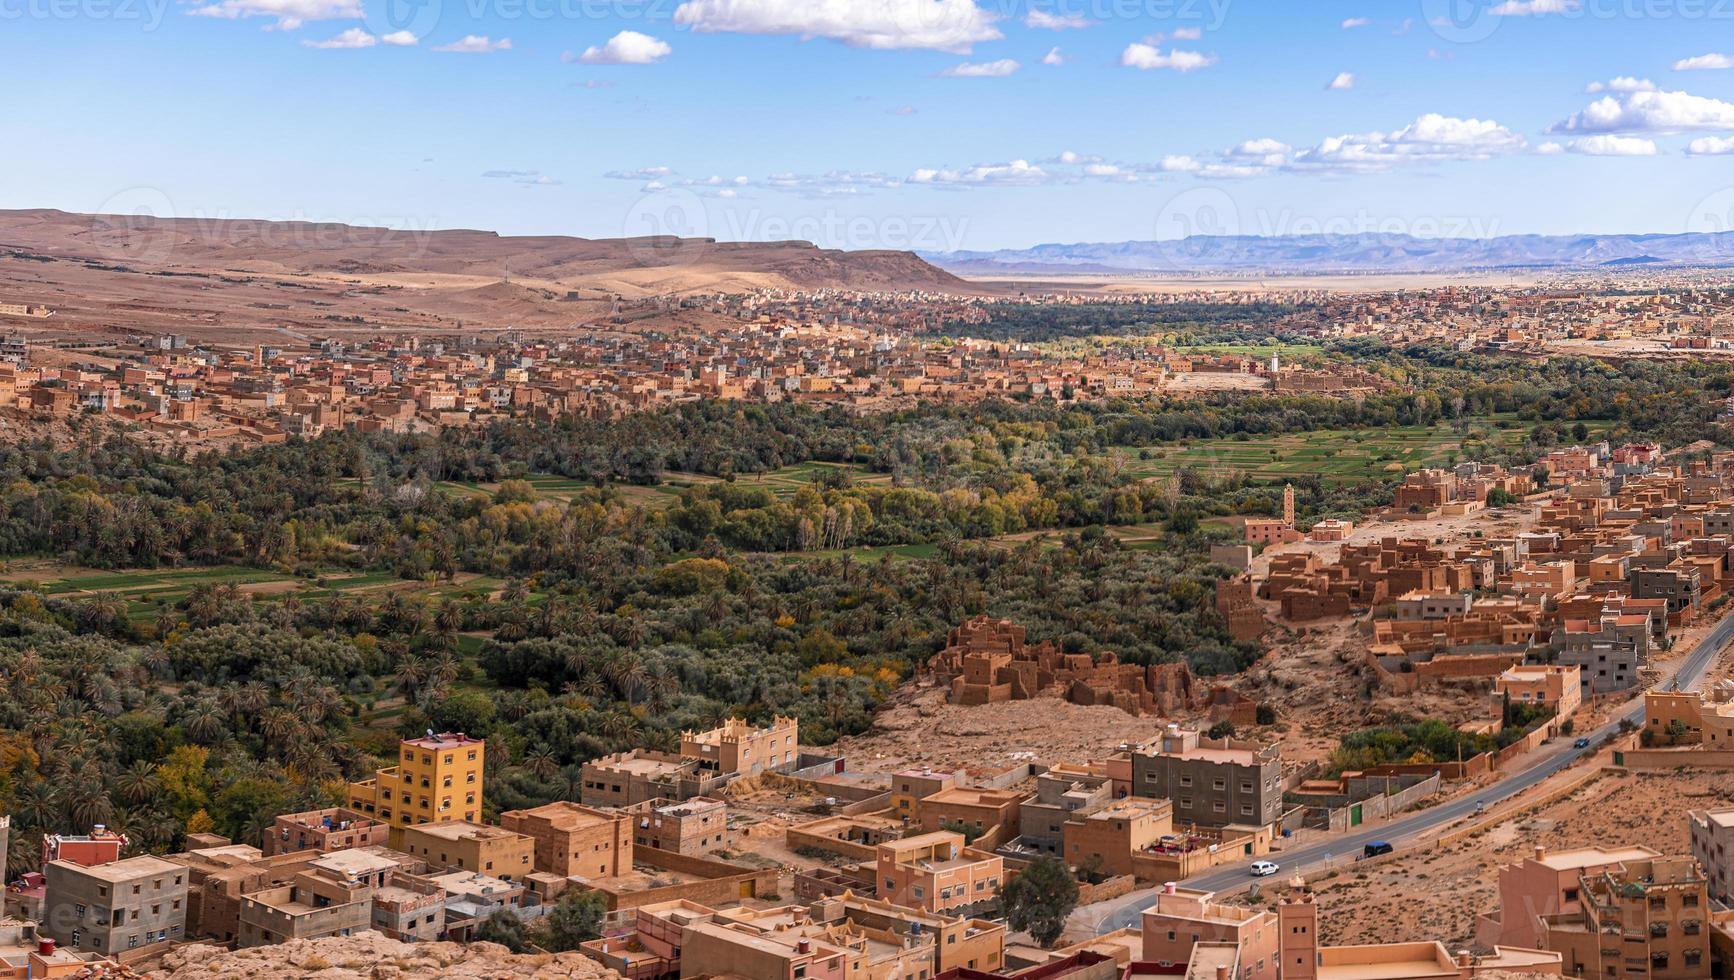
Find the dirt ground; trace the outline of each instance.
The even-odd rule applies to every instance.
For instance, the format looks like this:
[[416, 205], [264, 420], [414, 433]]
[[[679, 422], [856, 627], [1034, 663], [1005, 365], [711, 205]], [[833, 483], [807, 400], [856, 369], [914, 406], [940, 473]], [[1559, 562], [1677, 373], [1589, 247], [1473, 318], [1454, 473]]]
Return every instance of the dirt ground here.
[[[1449, 847], [1402, 856], [1367, 868], [1333, 872], [1310, 881], [1321, 897], [1321, 941], [1333, 944], [1441, 939], [1451, 949], [1472, 945], [1475, 916], [1497, 908], [1498, 867], [1522, 861], [1538, 845], [1555, 851], [1590, 846], [1646, 845], [1666, 854], [1689, 853], [1686, 810], [1724, 804], [1734, 792], [1734, 773], [1622, 774], [1612, 769], [1565, 798], [1536, 810], [1526, 811]], [[1261, 901], [1276, 901], [1282, 887], [1263, 888]]]
[[[1279, 603], [1261, 601], [1269, 620], [1278, 625], [1266, 638], [1268, 654], [1233, 683], [1239, 692], [1276, 708], [1279, 722], [1272, 731], [1282, 744], [1285, 761], [1298, 764], [1326, 759], [1342, 734], [1402, 715], [1438, 718], [1454, 724], [1487, 719], [1489, 682], [1438, 685], [1413, 694], [1396, 695], [1375, 686], [1363, 664], [1371, 626], [1361, 617], [1286, 623], [1279, 618]], [[1445, 543], [1466, 542], [1477, 537], [1509, 537], [1534, 525], [1534, 511], [1524, 508], [1422, 520], [1374, 521], [1358, 524], [1346, 543], [1358, 545], [1376, 542], [1387, 537], [1416, 538]], [[1254, 576], [1265, 577], [1273, 555], [1311, 552], [1330, 562], [1338, 560], [1344, 544], [1306, 541], [1268, 548], [1253, 560]]]
[[919, 682], [905, 686], [887, 708], [879, 713], [868, 733], [840, 740], [835, 748], [848, 758], [852, 769], [888, 772], [918, 766], [945, 768], [1010, 766], [1023, 761], [1083, 761], [1102, 758], [1123, 743], [1149, 741], [1157, 735], [1164, 721], [1153, 717], [1137, 717], [1110, 706], [1077, 706], [1054, 696], [971, 707], [949, 704], [944, 688]]

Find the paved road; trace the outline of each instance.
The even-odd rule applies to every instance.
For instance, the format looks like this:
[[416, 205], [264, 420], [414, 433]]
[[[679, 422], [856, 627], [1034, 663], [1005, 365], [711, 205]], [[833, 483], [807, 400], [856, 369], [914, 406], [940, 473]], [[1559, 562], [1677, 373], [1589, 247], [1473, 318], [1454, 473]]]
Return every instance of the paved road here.
[[[1346, 855], [1359, 854], [1366, 843], [1382, 840], [1402, 846], [1402, 841], [1424, 835], [1472, 814], [1479, 803], [1491, 807], [1537, 784], [1596, 751], [1603, 739], [1618, 732], [1621, 721], [1642, 722], [1643, 700], [1640, 695], [1627, 709], [1593, 732], [1576, 734], [1592, 739], [1590, 748], [1577, 749], [1570, 740], [1560, 739], [1554, 745], [1531, 756], [1533, 763], [1474, 793], [1412, 815], [1268, 856], [1282, 865], [1282, 873], [1269, 880], [1276, 881]], [[1734, 642], [1734, 614], [1718, 622], [1686, 658], [1664, 690], [1688, 690], [1696, 687], [1718, 654]], [[1237, 891], [1253, 882], [1244, 864], [1226, 867], [1185, 881], [1186, 887], [1218, 892]], [[1104, 918], [1098, 929], [1103, 933], [1139, 924], [1141, 912], [1156, 901], [1152, 894], [1127, 903]]]

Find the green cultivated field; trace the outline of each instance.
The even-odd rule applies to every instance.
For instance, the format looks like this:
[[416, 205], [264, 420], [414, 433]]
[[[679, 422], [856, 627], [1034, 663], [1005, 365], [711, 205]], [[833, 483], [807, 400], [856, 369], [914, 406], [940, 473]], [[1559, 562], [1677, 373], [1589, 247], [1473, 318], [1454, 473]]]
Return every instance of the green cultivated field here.
[[[1370, 478], [1391, 479], [1420, 468], [1442, 466], [1470, 440], [1507, 448], [1521, 445], [1529, 429], [1521, 424], [1509, 429], [1478, 420], [1462, 436], [1448, 424], [1380, 429], [1330, 430], [1240, 440], [1226, 438], [1148, 447], [1149, 458], [1132, 459], [1128, 464], [1132, 472], [1145, 477], [1165, 477], [1184, 467], [1203, 473], [1244, 473], [1256, 480], [1269, 481], [1313, 475], [1346, 482]], [[1608, 426], [1604, 423], [1591, 423], [1592, 436]]]
[[[792, 494], [827, 473], [848, 471], [856, 484], [890, 484], [890, 475], [872, 473], [864, 465], [808, 461], [787, 466], [762, 474], [744, 474], [736, 477], [735, 485], [745, 487], [762, 487], [780, 495]], [[632, 503], [650, 507], [666, 506], [687, 488], [699, 484], [720, 482], [716, 476], [670, 470], [662, 475], [662, 481], [655, 485], [613, 484], [612, 488]], [[540, 498], [565, 499], [594, 486], [589, 480], [553, 475], [540, 474], [524, 477]], [[491, 496], [500, 488], [498, 483], [470, 483], [443, 481], [433, 485], [443, 492], [479, 496]]]
[[73, 598], [96, 593], [115, 593], [126, 600], [131, 619], [149, 619], [160, 606], [181, 603], [196, 586], [208, 584], [231, 584], [251, 587], [256, 599], [265, 600], [292, 593], [310, 597], [327, 597], [347, 593], [404, 590], [435, 599], [451, 596], [485, 595], [502, 587], [503, 580], [485, 576], [461, 576], [454, 582], [429, 583], [405, 580], [387, 572], [337, 571], [313, 581], [270, 570], [230, 567], [96, 571], [69, 568], [63, 576], [54, 578], [53, 566], [0, 574], [0, 585], [39, 589], [45, 595]]

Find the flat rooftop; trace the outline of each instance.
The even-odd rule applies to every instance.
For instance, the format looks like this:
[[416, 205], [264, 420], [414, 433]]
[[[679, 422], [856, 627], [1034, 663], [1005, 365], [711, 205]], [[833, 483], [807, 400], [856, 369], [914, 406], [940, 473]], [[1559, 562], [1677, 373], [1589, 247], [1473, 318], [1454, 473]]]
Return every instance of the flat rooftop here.
[[1557, 871], [1567, 871], [1600, 865], [1652, 859], [1660, 856], [1659, 852], [1644, 846], [1636, 845], [1616, 849], [1583, 848], [1557, 852], [1548, 852], [1538, 861], [1544, 866]]
[[447, 733], [404, 740], [404, 744], [435, 751], [470, 746], [480, 745], [483, 740], [468, 736], [462, 733]]
[[327, 853], [310, 862], [311, 866], [324, 868], [353, 878], [399, 867], [399, 862], [375, 853], [358, 849], [348, 849]]
[[1225, 969], [1230, 977], [1238, 976], [1239, 950], [1237, 944], [1227, 943], [1199, 942], [1194, 945], [1185, 976], [1187, 980], [1214, 980], [1219, 969]]
[[1707, 823], [1723, 829], [1734, 827], [1734, 806], [1716, 809], [1693, 811], [1692, 816], [1701, 819]]
[[559, 830], [573, 830], [581, 828], [611, 824], [625, 818], [619, 814], [600, 810], [569, 801], [556, 801], [527, 810], [513, 811], [502, 815], [546, 821], [552, 827]]
[[158, 875], [182, 873], [185, 867], [152, 856], [142, 855], [121, 860], [88, 867], [64, 860], [54, 861], [51, 865], [75, 870], [79, 873], [95, 879], [113, 882], [126, 881]]
[[1255, 752], [1248, 749], [1231, 749], [1195, 747], [1182, 752], [1163, 752], [1159, 754], [1170, 758], [1245, 766], [1253, 766], [1259, 763]]
[[619, 772], [649, 776], [659, 776], [679, 773], [696, 764], [696, 760], [668, 759], [651, 758], [634, 753], [623, 758], [599, 760], [595, 765], [604, 771]]
[[463, 821], [448, 821], [422, 824], [402, 828], [406, 831], [412, 831], [450, 841], [469, 840], [491, 840], [523, 837], [523, 835], [497, 827]]

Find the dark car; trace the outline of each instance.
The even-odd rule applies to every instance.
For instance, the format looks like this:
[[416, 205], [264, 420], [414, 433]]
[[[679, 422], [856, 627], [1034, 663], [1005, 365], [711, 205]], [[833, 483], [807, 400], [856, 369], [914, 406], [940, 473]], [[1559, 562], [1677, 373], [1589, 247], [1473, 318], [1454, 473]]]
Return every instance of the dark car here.
[[1362, 857], [1369, 858], [1392, 853], [1394, 849], [1393, 845], [1388, 842], [1382, 841], [1374, 841], [1364, 845]]
[[1574, 748], [1581, 749], [1590, 747], [1591, 743], [1591, 739], [1587, 737], [1579, 737], [1573, 742]]

